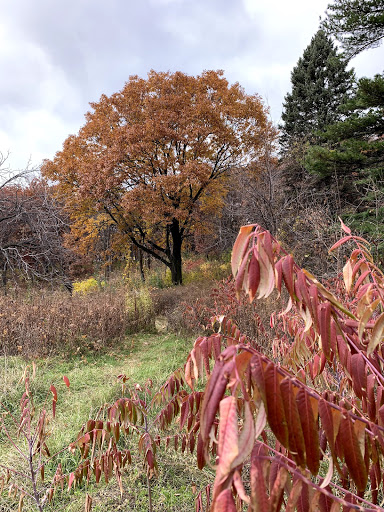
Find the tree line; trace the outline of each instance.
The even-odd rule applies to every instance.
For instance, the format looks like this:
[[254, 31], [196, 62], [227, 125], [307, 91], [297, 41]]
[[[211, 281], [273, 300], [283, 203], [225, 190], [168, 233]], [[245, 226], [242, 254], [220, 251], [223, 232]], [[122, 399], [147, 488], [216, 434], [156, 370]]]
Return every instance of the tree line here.
[[[355, 229], [374, 243], [379, 259], [383, 261], [384, 182], [383, 169], [384, 139], [384, 74], [357, 80], [353, 70], [348, 68], [351, 58], [359, 52], [378, 45], [384, 34], [383, 1], [336, 0], [328, 9], [324, 20], [291, 73], [292, 90], [285, 97], [281, 124], [278, 129], [269, 121], [267, 109], [259, 95], [248, 95], [238, 83], [229, 85], [222, 71], [206, 71], [195, 77], [180, 73], [149, 72], [147, 79], [131, 76], [121, 91], [92, 104], [84, 125], [77, 134], [69, 136], [53, 159], [43, 162], [40, 177], [27, 184], [20, 181], [21, 176], [9, 177], [4, 174], [0, 190], [1, 212], [0, 261], [3, 287], [11, 275], [60, 280], [70, 286], [70, 263], [82, 256], [84, 269], [86, 258], [109, 265], [133, 252], [143, 266], [143, 253], [170, 268], [173, 284], [182, 284], [182, 252], [186, 249], [220, 252], [230, 247], [241, 224], [256, 221], [298, 248], [299, 260], [301, 239], [313, 246], [312, 255], [302, 255], [320, 265], [322, 245], [327, 246], [327, 240], [322, 240], [335, 224], [336, 216], [342, 216]], [[342, 44], [342, 52], [335, 46], [334, 37]]]

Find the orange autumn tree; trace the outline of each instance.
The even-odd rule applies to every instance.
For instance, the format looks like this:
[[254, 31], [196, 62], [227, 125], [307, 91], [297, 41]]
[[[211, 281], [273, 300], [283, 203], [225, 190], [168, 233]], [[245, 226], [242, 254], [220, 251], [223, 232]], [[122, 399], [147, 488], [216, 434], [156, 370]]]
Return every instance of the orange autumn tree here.
[[246, 94], [239, 84], [230, 85], [221, 71], [206, 71], [195, 77], [180, 73], [159, 73], [151, 70], [146, 80], [133, 75], [121, 91], [109, 97], [103, 95], [98, 103], [91, 103], [92, 111], [86, 114], [86, 122], [77, 135], [68, 137], [52, 161], [45, 161], [42, 169], [43, 175], [57, 183], [59, 192], [64, 198], [73, 218], [94, 218], [103, 213], [138, 247], [169, 267], [174, 284], [182, 284], [182, 243], [194, 227], [200, 206], [207, 203], [207, 196], [213, 213], [218, 210], [225, 190], [223, 184], [231, 169], [257, 160], [263, 156], [263, 141], [266, 133], [273, 132], [266, 110], [259, 96]]

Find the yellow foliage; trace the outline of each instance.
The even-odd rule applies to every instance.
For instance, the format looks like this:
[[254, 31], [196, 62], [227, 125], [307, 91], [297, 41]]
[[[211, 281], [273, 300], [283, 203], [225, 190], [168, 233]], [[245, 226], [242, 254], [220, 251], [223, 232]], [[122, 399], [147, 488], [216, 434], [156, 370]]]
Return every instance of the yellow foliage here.
[[98, 290], [99, 286], [104, 287], [106, 282], [102, 281], [100, 283], [93, 277], [90, 278], [82, 281], [76, 282], [73, 283], [73, 293], [76, 294], [80, 294], [85, 295], [93, 291]]
[[150, 291], [147, 286], [142, 286], [139, 288], [134, 288], [129, 291], [126, 295], [126, 310], [130, 319], [138, 319], [146, 316], [152, 312], [153, 308], [153, 303]]

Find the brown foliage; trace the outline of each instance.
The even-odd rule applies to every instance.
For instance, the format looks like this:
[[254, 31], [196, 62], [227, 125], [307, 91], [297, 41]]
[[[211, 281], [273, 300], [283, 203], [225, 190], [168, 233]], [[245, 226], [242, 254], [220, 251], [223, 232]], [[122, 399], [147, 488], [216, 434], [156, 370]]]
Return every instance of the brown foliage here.
[[89, 232], [94, 228], [94, 219], [106, 214], [120, 232], [124, 234], [137, 246], [159, 260], [171, 269], [173, 283], [181, 284], [181, 245], [193, 226], [200, 207], [215, 213], [225, 192], [225, 177], [232, 168], [257, 159], [263, 156], [265, 133], [273, 131], [266, 117], [265, 109], [258, 95], [247, 95], [238, 84], [229, 85], [222, 72], [206, 71], [196, 78], [182, 73], [157, 73], [151, 70], [147, 80], [132, 76], [121, 91], [109, 97], [103, 95], [98, 103], [91, 103], [93, 111], [86, 115], [86, 123], [77, 136], [71, 136], [65, 141], [63, 150], [57, 153], [53, 161], [46, 161], [42, 170], [45, 176], [59, 183], [59, 192], [65, 199], [75, 222], [89, 224]]
[[65, 293], [56, 292], [52, 293], [36, 292], [30, 297], [25, 296], [16, 298], [0, 297], [0, 353], [9, 355], [16, 354], [22, 354], [28, 357], [42, 356], [56, 352], [88, 348], [98, 349], [124, 336], [129, 325], [129, 318], [127, 314], [124, 294], [105, 291], [84, 296], [76, 296], [70, 297]]

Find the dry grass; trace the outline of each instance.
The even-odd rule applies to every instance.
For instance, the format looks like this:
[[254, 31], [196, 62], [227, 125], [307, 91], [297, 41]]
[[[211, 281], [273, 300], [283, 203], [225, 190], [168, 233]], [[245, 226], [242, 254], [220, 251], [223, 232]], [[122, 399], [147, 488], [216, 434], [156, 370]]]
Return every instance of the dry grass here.
[[71, 297], [63, 292], [35, 292], [31, 295], [14, 298], [8, 297], [0, 297], [0, 354], [5, 355], [21, 354], [27, 357], [45, 356], [57, 352], [79, 350], [83, 347], [98, 349], [114, 340], [119, 339], [125, 335], [129, 322], [126, 312], [125, 297], [117, 292], [107, 291], [96, 292], [85, 296], [77, 296]]

